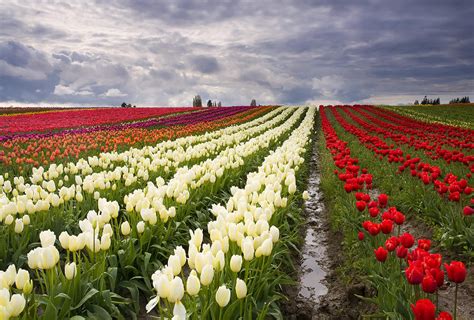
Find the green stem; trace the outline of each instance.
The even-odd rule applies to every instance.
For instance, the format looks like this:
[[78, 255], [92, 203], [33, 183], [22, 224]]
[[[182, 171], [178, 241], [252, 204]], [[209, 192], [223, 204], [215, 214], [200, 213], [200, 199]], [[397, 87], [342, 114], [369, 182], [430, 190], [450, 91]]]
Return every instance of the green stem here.
[[453, 316], [454, 314], [454, 320], [458, 319], [457, 318], [457, 304], [458, 288], [458, 283], [456, 283], [455, 290], [455, 298], [454, 307], [454, 311]]

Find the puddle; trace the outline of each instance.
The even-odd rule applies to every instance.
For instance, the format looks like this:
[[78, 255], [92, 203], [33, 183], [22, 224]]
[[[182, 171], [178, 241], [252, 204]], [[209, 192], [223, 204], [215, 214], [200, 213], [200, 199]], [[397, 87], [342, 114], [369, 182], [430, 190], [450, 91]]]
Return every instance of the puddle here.
[[319, 302], [321, 296], [327, 294], [328, 289], [324, 283], [327, 272], [325, 265], [328, 259], [327, 252], [327, 234], [323, 224], [323, 213], [325, 209], [322, 199], [322, 194], [319, 187], [320, 183], [320, 176], [318, 168], [317, 149], [314, 145], [313, 154], [310, 163], [311, 169], [307, 189], [309, 194], [309, 198], [305, 203], [306, 222], [307, 227], [305, 235], [305, 241], [302, 248], [301, 267], [299, 274], [299, 287], [298, 298], [302, 300], [308, 300], [314, 304]]

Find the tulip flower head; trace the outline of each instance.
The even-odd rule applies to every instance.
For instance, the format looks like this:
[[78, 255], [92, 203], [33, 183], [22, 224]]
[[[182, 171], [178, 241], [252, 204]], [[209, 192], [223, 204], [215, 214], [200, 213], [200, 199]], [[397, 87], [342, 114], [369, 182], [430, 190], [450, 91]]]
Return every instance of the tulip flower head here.
[[456, 283], [463, 283], [466, 278], [467, 273], [465, 265], [462, 262], [458, 261], [453, 261], [449, 264], [444, 264], [446, 270], [448, 275], [448, 279]]
[[388, 254], [388, 252], [385, 248], [381, 247], [377, 248], [379, 249], [374, 249], [374, 252], [377, 260], [381, 262], [385, 262], [387, 258]]
[[435, 305], [428, 299], [420, 299], [414, 304], [416, 305], [411, 304], [411, 308], [415, 317], [415, 320], [422, 320], [435, 319], [435, 315], [436, 309]]
[[218, 288], [218, 289], [215, 296], [216, 301], [221, 308], [225, 307], [229, 303], [231, 294], [230, 290], [224, 285], [223, 285]]

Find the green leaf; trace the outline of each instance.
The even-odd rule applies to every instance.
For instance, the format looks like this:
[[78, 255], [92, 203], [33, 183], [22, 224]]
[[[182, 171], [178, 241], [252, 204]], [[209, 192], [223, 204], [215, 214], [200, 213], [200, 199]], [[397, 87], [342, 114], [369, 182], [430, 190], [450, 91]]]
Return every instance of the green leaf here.
[[86, 302], [99, 292], [99, 291], [93, 288], [87, 292], [87, 293], [76, 306], [71, 309], [71, 310], [75, 310], [79, 308]]

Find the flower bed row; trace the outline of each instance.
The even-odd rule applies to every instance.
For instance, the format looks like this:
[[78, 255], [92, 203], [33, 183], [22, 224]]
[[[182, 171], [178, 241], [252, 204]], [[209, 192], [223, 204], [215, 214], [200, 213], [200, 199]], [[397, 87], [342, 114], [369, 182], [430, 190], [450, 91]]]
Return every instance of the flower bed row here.
[[[191, 203], [187, 203], [183, 208], [191, 206], [195, 209], [184, 216], [178, 214], [173, 218], [173, 210], [167, 210], [168, 218], [162, 216], [162, 210], [154, 211], [156, 203], [151, 201], [148, 207], [142, 205], [140, 215], [126, 211], [125, 205], [103, 199], [99, 203], [99, 212], [91, 211], [78, 225], [65, 221], [55, 227], [66, 232], [43, 231], [39, 235], [39, 244], [34, 236], [22, 248], [19, 239], [31, 236], [33, 229], [41, 229], [41, 224], [32, 222], [36, 217], [32, 216], [30, 221], [22, 219], [24, 229], [17, 234], [17, 222], [1, 229], [6, 232], [7, 246], [16, 243], [17, 250], [29, 250], [28, 254], [17, 259], [17, 267], [11, 266], [0, 276], [4, 285], [5, 307], [2, 316], [6, 318], [16, 316], [28, 319], [41, 318], [48, 319], [63, 318], [78, 315], [85, 317], [117, 318], [122, 319], [135, 317], [140, 309], [139, 297], [141, 293], [151, 294], [150, 271], [160, 267], [178, 244], [185, 244], [189, 228], [194, 228], [209, 220], [206, 208], [212, 203], [230, 196], [228, 188], [258, 166], [269, 151], [286, 139], [299, 121], [304, 110], [296, 111], [294, 116], [277, 130], [269, 129], [270, 134], [234, 149], [235, 155], [229, 163], [225, 161], [218, 166], [206, 167], [206, 172], [202, 176], [216, 176], [215, 180], [209, 178], [199, 189], [199, 194], [195, 193]], [[295, 153], [297, 144], [294, 139], [287, 146], [288, 161], [293, 164], [298, 159]], [[281, 153], [273, 153], [275, 158], [274, 162], [279, 164]], [[226, 171], [225, 176], [219, 177], [218, 173], [224, 167]], [[297, 130], [293, 133], [299, 137], [303, 136], [301, 130]], [[53, 214], [42, 218], [54, 220]]]
[[430, 252], [431, 244], [430, 239], [417, 239], [408, 232], [400, 233], [404, 229], [405, 215], [393, 206], [389, 206], [389, 196], [384, 194], [374, 195], [374, 178], [357, 158], [351, 155], [347, 142], [340, 140], [326, 113], [329, 112], [336, 119], [337, 114], [324, 107], [320, 107], [321, 123], [326, 143], [326, 147], [334, 163], [334, 169], [326, 168], [326, 172], [334, 171], [335, 185], [339, 185], [340, 190], [331, 196], [337, 204], [333, 203], [333, 207], [338, 209], [332, 214], [339, 215], [338, 222], [343, 226], [346, 246], [352, 250], [353, 265], [358, 266], [366, 275], [365, 279], [376, 289], [376, 296], [365, 300], [376, 303], [380, 312], [376, 316], [391, 318], [416, 319], [449, 319], [456, 318], [456, 305], [453, 306], [453, 316], [445, 311], [439, 312], [436, 307], [439, 288], [444, 285], [446, 272], [448, 280], [458, 285], [466, 279], [466, 268], [462, 262], [456, 261], [443, 265], [441, 254]]
[[4, 163], [11, 170], [21, 171], [32, 166], [47, 165], [48, 163], [76, 159], [85, 155], [123, 149], [132, 146], [140, 146], [153, 144], [160, 140], [164, 140], [212, 130], [229, 125], [246, 122], [272, 109], [268, 107], [262, 107], [236, 113], [225, 117], [221, 115], [214, 120], [210, 120], [208, 116], [201, 118], [195, 115], [195, 119], [201, 119], [198, 123], [176, 126], [146, 127], [142, 127], [142, 123], [130, 125], [125, 124], [116, 126], [121, 130], [107, 130], [77, 129], [76, 133], [67, 134], [61, 133], [45, 137], [33, 138], [24, 137], [6, 141], [0, 144], [0, 163]]
[[124, 122], [160, 116], [175, 113], [202, 110], [199, 108], [132, 108], [128, 109], [120, 108], [98, 108], [94, 109], [75, 109], [33, 114], [23, 114], [5, 117], [0, 117], [0, 134], [10, 134], [29, 132], [53, 131], [58, 129], [67, 128], [72, 128], [86, 126], [95, 126], [105, 124]]

